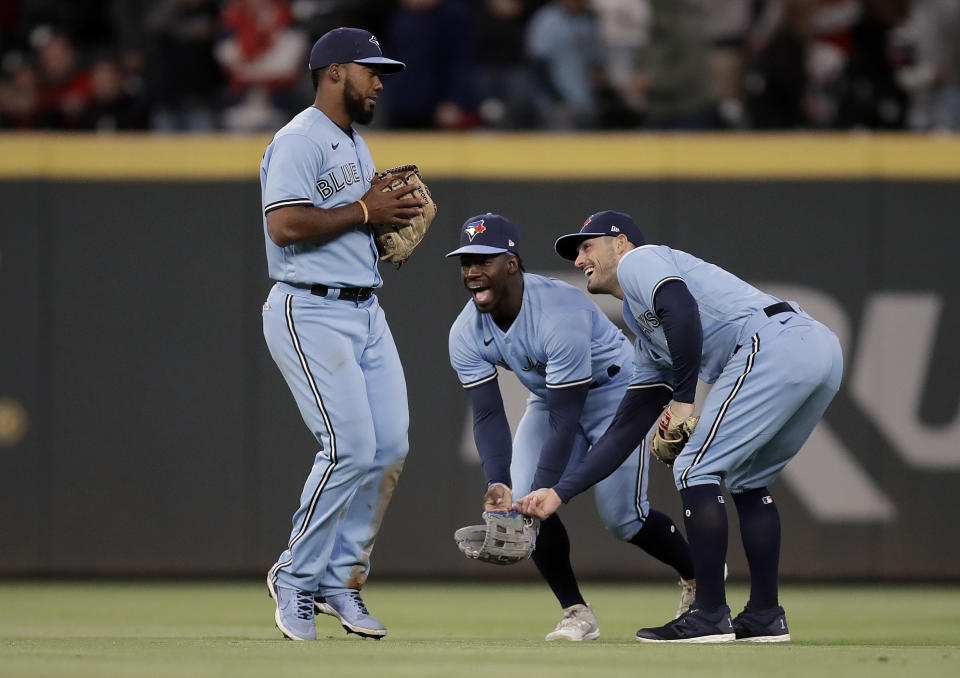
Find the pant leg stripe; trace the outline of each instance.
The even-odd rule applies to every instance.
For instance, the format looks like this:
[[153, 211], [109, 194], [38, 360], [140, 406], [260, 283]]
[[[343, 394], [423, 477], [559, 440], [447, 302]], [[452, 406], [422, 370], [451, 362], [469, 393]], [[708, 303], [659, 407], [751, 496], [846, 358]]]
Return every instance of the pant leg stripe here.
[[715, 438], [721, 423], [728, 409], [730, 404], [741, 388], [747, 376], [752, 370], [756, 356], [759, 350], [759, 334], [754, 334], [751, 339], [752, 343], [752, 351], [748, 357], [744, 371], [737, 380], [730, 394], [722, 405], [707, 437], [691, 464], [681, 473], [681, 483], [684, 489], [688, 487], [687, 478], [689, 471], [695, 466], [701, 462], [706, 452]]
[[296, 332], [292, 312], [292, 305], [293, 295], [287, 295], [285, 305], [285, 312], [288, 330], [302, 368], [324, 422], [330, 438], [330, 452], [331, 462], [327, 467], [311, 499], [309, 506], [298, 531], [291, 539], [288, 545], [291, 550], [294, 545], [305, 533], [314, 514], [317, 502], [337, 463], [337, 454], [336, 437], [322, 399], [302, 350], [298, 336]]
[[646, 436], [645, 434], [640, 444], [639, 455], [639, 460], [638, 471], [636, 481], [635, 506], [638, 520], [643, 523], [646, 517], [643, 512], [642, 505], [642, 501], [644, 493], [644, 487], [643, 483], [645, 463], [647, 457], [646, 442]]

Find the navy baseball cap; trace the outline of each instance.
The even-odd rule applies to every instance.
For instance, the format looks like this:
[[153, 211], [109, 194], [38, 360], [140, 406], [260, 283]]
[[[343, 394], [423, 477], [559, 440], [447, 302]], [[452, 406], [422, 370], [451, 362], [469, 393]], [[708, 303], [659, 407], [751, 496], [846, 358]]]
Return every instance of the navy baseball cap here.
[[314, 70], [326, 67], [334, 63], [344, 64], [353, 62], [378, 66], [381, 73], [394, 73], [404, 70], [405, 63], [383, 57], [377, 37], [364, 29], [340, 27], [327, 32], [316, 41], [311, 50], [309, 60], [309, 69]]
[[450, 257], [466, 254], [496, 254], [507, 253], [518, 254], [518, 230], [515, 224], [503, 216], [491, 213], [469, 217], [463, 225], [460, 240], [460, 247], [445, 256]]
[[555, 250], [561, 257], [573, 261], [577, 258], [579, 245], [586, 240], [601, 236], [614, 236], [625, 235], [630, 242], [636, 246], [646, 245], [646, 241], [642, 233], [631, 217], [625, 213], [607, 210], [596, 213], [587, 218], [579, 232], [562, 236], [555, 241]]

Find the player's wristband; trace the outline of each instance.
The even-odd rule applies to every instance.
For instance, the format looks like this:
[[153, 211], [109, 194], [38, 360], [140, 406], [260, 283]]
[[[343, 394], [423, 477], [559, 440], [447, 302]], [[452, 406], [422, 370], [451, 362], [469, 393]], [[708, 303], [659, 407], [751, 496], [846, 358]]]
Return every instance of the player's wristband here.
[[361, 206], [363, 213], [363, 219], [362, 224], [367, 224], [369, 219], [369, 214], [368, 209], [366, 205], [362, 199], [358, 199], [356, 202]]

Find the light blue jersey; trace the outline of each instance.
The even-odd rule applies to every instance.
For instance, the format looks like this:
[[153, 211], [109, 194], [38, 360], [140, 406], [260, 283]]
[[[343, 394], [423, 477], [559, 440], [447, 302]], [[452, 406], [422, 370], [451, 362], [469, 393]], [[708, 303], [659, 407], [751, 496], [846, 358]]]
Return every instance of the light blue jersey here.
[[608, 369], [614, 365], [627, 370], [633, 353], [628, 341], [593, 302], [579, 290], [556, 279], [525, 273], [522, 306], [518, 316], [506, 332], [502, 331], [488, 314], [479, 313], [472, 300], [467, 303], [450, 331], [450, 351], [451, 363], [465, 387], [477, 386], [496, 377], [496, 364], [512, 370], [528, 390], [542, 398], [548, 389], [570, 387], [593, 382], [601, 384], [609, 380]]
[[[566, 469], [575, 469], [589, 453], [590, 448], [609, 426], [628, 387], [633, 350], [630, 342], [583, 292], [557, 279], [525, 273], [521, 311], [506, 332], [501, 331], [489, 314], [479, 313], [470, 299], [451, 328], [449, 339], [450, 360], [464, 388], [473, 388], [497, 379], [496, 365], [512, 370], [531, 394], [513, 440], [510, 473], [511, 487], [516, 498], [531, 491], [544, 443], [551, 430], [547, 390], [590, 384]], [[642, 443], [616, 470], [596, 486], [595, 501], [605, 527], [620, 539], [629, 540], [639, 532], [650, 510], [647, 498], [649, 452]]]
[[661, 285], [674, 279], [684, 283], [698, 304], [703, 336], [703, 345], [699, 376], [706, 383], [714, 383], [739, 344], [745, 323], [760, 310], [778, 301], [775, 297], [760, 291], [725, 270], [682, 251], [659, 245], [645, 245], [630, 251], [619, 262], [617, 276], [624, 295], [623, 315], [626, 324], [637, 337], [637, 351], [648, 359], [637, 361], [633, 383], [648, 383], [663, 379], [669, 384], [672, 373], [672, 361], [664, 332], [654, 307], [654, 298]]
[[[300, 113], [278, 132], [266, 150], [260, 165], [264, 234], [267, 228], [266, 214], [275, 209], [295, 205], [314, 206], [329, 209], [356, 202], [368, 191], [375, 172], [375, 166], [366, 143], [356, 131], [346, 132], [315, 107], [311, 106]], [[378, 253], [369, 226], [359, 225], [329, 241], [301, 242], [284, 247], [277, 246], [269, 237], [265, 237], [269, 276], [274, 280], [300, 285], [324, 284], [330, 287], [378, 287], [383, 283], [377, 269]]]
[[617, 276], [624, 295], [624, 319], [638, 337], [633, 384], [661, 382], [671, 386], [672, 364], [662, 325], [653, 306], [657, 289], [667, 281], [680, 280], [685, 284], [698, 305], [703, 338], [699, 378], [714, 385], [703, 404], [700, 421], [673, 467], [677, 489], [723, 481], [735, 495], [772, 483], [808, 437], [838, 389], [842, 374], [842, 356], [838, 339], [829, 329], [806, 314], [795, 302], [784, 302], [755, 288], [726, 271], [686, 253], [660, 245], [645, 245], [626, 253], [619, 262]]

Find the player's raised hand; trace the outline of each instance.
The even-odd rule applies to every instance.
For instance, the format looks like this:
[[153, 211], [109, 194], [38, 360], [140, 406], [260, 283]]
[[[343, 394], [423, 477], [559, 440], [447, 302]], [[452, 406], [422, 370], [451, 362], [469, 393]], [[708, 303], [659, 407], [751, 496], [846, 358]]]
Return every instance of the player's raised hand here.
[[557, 493], [551, 488], [540, 488], [518, 499], [513, 505], [514, 509], [526, 515], [534, 516], [541, 519], [549, 518], [561, 505], [562, 501]]
[[511, 489], [500, 483], [495, 483], [489, 487], [484, 497], [483, 506], [483, 511], [506, 511], [510, 510], [513, 502]]
[[423, 213], [424, 200], [409, 195], [419, 187], [416, 183], [402, 186], [393, 190], [384, 191], [383, 183], [389, 184], [393, 178], [392, 174], [388, 173], [380, 177], [374, 177], [371, 183], [371, 187], [362, 199], [368, 209], [368, 223], [377, 224], [389, 224], [402, 227], [410, 224], [413, 218]]

